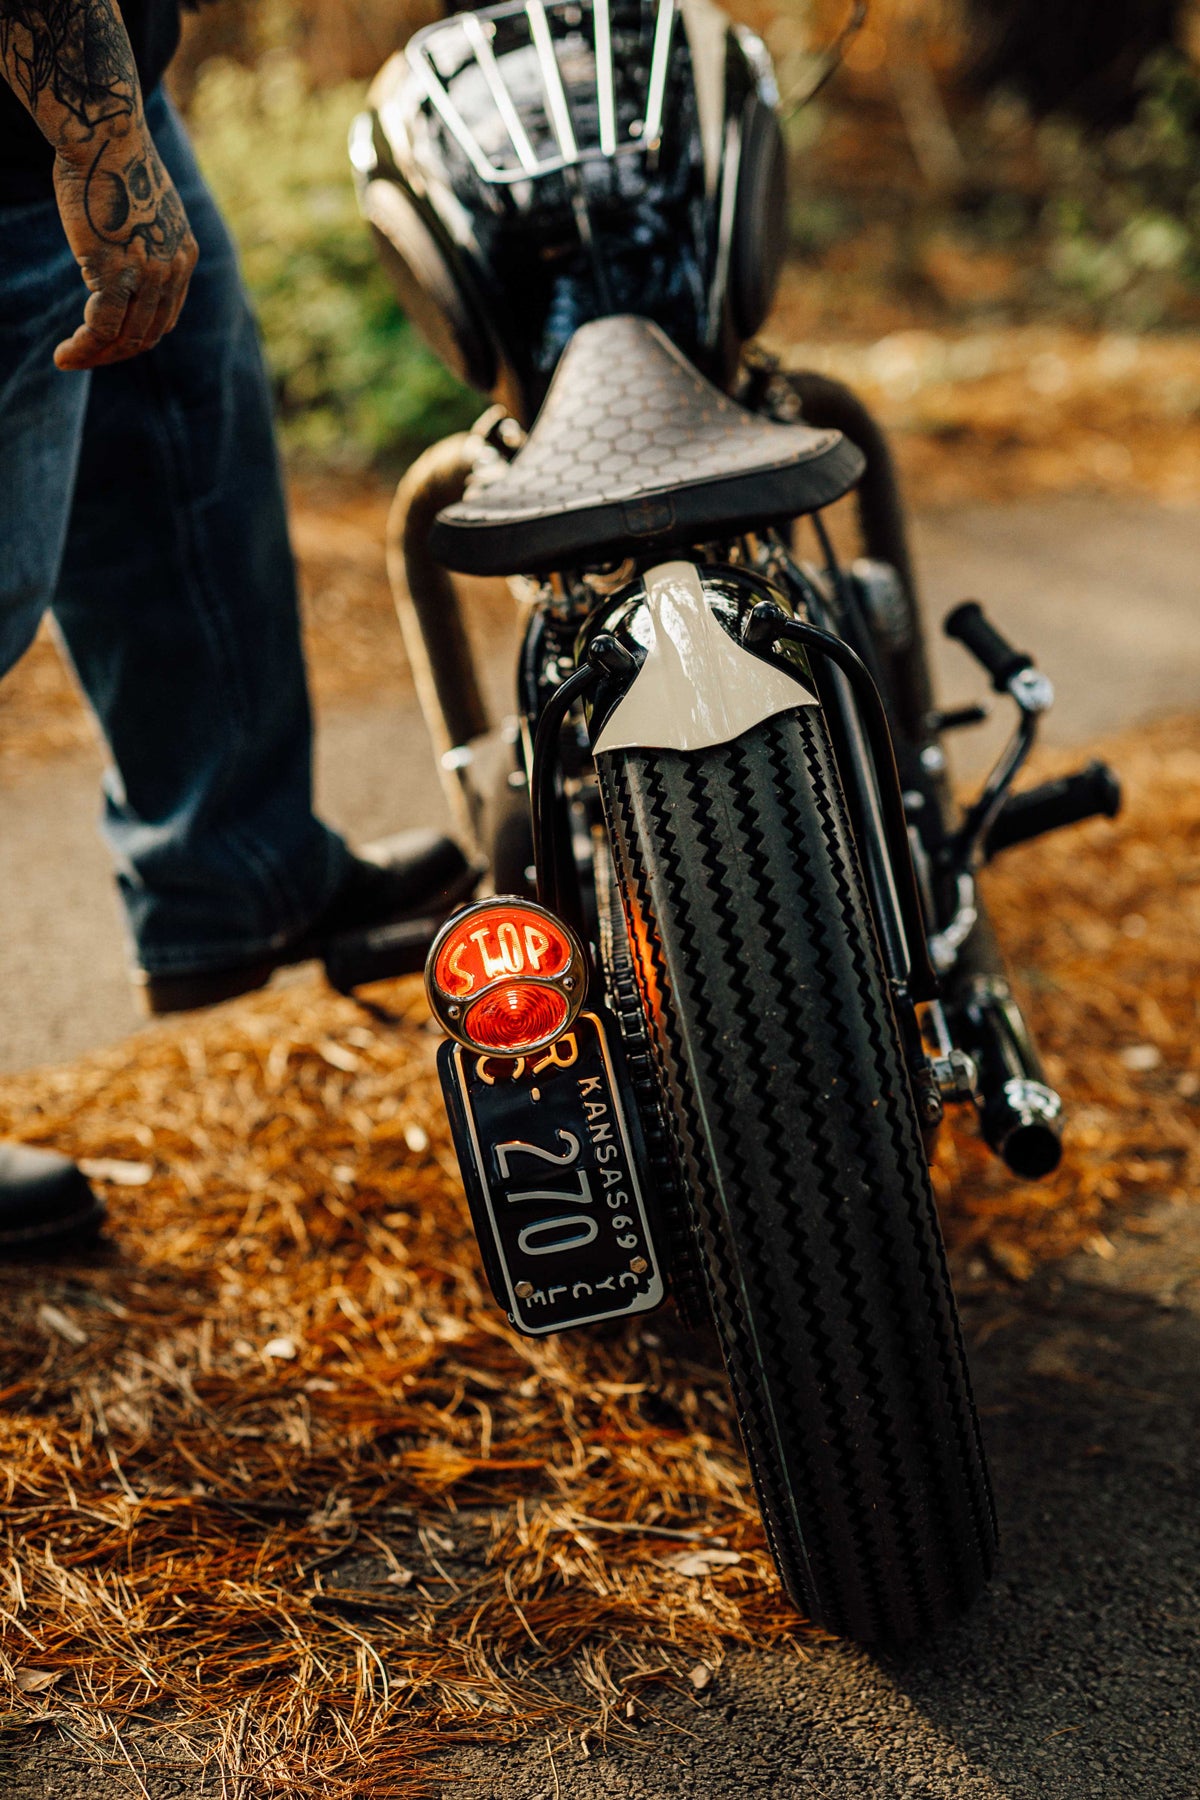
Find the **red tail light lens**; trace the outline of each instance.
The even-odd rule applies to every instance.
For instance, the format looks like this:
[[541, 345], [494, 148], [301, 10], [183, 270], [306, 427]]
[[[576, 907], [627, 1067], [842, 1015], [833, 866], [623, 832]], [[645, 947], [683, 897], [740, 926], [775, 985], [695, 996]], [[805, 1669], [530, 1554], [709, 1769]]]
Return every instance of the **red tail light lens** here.
[[440, 990], [456, 999], [468, 999], [480, 993], [495, 981], [518, 976], [548, 978], [565, 973], [575, 952], [570, 932], [546, 910], [510, 902], [486, 902], [450, 927], [449, 934], [435, 952], [433, 978]]
[[573, 932], [543, 906], [519, 899], [503, 898], [472, 903], [447, 922], [431, 950], [425, 973], [430, 1004], [443, 1029], [465, 1046], [498, 1055], [517, 1056], [550, 1045], [571, 1026], [585, 997], [586, 971], [582, 949]]
[[523, 982], [510, 982], [497, 988], [470, 1007], [464, 1019], [464, 1030], [473, 1045], [507, 1055], [519, 1055], [554, 1038], [567, 1024], [569, 1011], [567, 999], [554, 988]]

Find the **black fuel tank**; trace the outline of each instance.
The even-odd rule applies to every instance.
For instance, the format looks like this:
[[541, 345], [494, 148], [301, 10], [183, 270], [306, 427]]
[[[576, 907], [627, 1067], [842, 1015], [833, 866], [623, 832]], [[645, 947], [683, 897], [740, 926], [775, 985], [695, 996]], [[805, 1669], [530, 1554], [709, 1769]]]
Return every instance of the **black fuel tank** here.
[[785, 164], [771, 63], [761, 42], [706, 0], [508, 0], [428, 26], [381, 69], [350, 138], [361, 203], [403, 307], [437, 353], [464, 381], [501, 398], [520, 419], [533, 418], [564, 345], [583, 322], [630, 311], [654, 320], [709, 377], [724, 386], [732, 377], [741, 344], [760, 326], [773, 297], [784, 242]]

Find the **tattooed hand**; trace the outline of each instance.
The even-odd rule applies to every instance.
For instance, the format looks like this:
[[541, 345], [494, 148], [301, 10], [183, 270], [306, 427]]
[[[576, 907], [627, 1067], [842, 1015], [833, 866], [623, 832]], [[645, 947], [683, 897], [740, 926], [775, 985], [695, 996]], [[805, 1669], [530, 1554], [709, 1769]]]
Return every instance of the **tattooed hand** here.
[[81, 369], [124, 360], [150, 348], [175, 325], [198, 254], [179, 196], [158, 155], [145, 122], [138, 78], [129, 40], [116, 0], [0, 0], [0, 70], [56, 150], [54, 180], [64, 230], [90, 292], [79, 329], [54, 352], [61, 369]]
[[152, 347], [176, 324], [198, 254], [182, 204], [143, 123], [121, 132], [99, 133], [84, 155], [60, 150], [55, 163], [55, 185], [64, 229], [90, 294], [84, 309], [84, 320], [71, 338], [56, 348], [55, 361], [60, 369], [81, 369], [124, 360]]

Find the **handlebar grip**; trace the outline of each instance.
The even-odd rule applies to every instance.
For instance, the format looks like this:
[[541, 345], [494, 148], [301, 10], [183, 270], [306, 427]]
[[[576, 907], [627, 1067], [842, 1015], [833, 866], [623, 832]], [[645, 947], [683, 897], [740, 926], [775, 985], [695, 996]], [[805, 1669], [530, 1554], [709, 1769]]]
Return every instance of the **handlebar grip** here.
[[994, 822], [985, 841], [985, 855], [990, 858], [1002, 850], [1047, 832], [1097, 816], [1115, 817], [1120, 810], [1121, 792], [1119, 781], [1109, 766], [1096, 760], [1081, 771], [1010, 797]]
[[978, 602], [965, 601], [951, 611], [944, 621], [943, 629], [946, 635], [961, 642], [991, 676], [994, 690], [1002, 694], [1014, 675], [1034, 665], [1031, 655], [1013, 648], [988, 620]]

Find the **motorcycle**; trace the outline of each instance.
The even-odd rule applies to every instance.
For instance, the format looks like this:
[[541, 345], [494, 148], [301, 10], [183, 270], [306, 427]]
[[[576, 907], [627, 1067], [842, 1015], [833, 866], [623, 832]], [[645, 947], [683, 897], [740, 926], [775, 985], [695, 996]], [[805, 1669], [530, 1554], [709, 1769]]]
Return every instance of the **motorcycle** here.
[[[948, 1104], [975, 1108], [986, 1140], [1019, 1177], [1039, 1178], [1060, 1161], [1062, 1120], [975, 886], [981, 863], [1027, 838], [1118, 807], [1119, 788], [1103, 765], [1017, 795], [1012, 787], [1053, 696], [1047, 679], [968, 601], [945, 622], [1016, 710], [1014, 736], [972, 805], [957, 809], [941, 740], [984, 714], [935, 706], [899, 492], [886, 439], [860, 399], [835, 380], [782, 368], [752, 343], [771, 306], [786, 240], [786, 162], [778, 89], [764, 44], [707, 0], [506, 0], [430, 24], [383, 68], [350, 138], [360, 203], [404, 310], [452, 371], [494, 401], [474, 428], [426, 452], [400, 484], [389, 535], [389, 566], [419, 694], [459, 824], [488, 871], [487, 891], [445, 920], [415, 921], [329, 973], [339, 986], [424, 963], [450, 1125], [490, 1287], [515, 1330], [534, 1335], [637, 1319], [672, 1299], [686, 1321], [716, 1329], [774, 1562], [796, 1607], [835, 1633], [898, 1644], [956, 1619], [987, 1581], [997, 1545], [993, 1502], [929, 1177], [928, 1155]], [[526, 616], [505, 768], [487, 795], [477, 751], [492, 729], [451, 572], [509, 579]], [[824, 514], [854, 493], [862, 555], [840, 560]]]

